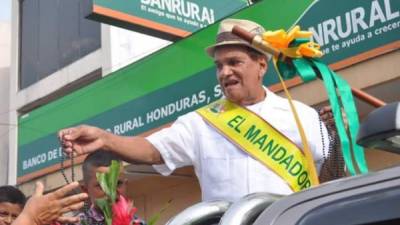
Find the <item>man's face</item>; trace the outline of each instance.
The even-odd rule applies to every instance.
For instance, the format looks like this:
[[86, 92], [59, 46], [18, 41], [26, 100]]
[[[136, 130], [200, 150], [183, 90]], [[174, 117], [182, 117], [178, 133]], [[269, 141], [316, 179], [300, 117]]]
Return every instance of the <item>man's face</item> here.
[[0, 225], [8, 225], [12, 223], [21, 212], [22, 211], [22, 207], [18, 204], [11, 203], [7, 202], [3, 202], [1, 203], [0, 204]]
[[[96, 199], [105, 197], [106, 195], [103, 191], [99, 183], [97, 182], [96, 175], [97, 172], [104, 173], [108, 172], [109, 168], [110, 167], [96, 167], [91, 169], [90, 173], [90, 178], [83, 187], [82, 186], [83, 191], [87, 193], [92, 204], [95, 204]], [[121, 176], [121, 172], [120, 175], [118, 179], [117, 190], [117, 194], [120, 195], [126, 196], [126, 184], [127, 180]]]
[[217, 68], [217, 78], [226, 98], [233, 102], [242, 105], [250, 105], [258, 102], [264, 99], [265, 95], [265, 92], [262, 86], [263, 77], [267, 69], [266, 59], [259, 57], [256, 59], [251, 58], [249, 54], [248, 49], [242, 46], [234, 45], [219, 46], [215, 51], [214, 58], [215, 64]]

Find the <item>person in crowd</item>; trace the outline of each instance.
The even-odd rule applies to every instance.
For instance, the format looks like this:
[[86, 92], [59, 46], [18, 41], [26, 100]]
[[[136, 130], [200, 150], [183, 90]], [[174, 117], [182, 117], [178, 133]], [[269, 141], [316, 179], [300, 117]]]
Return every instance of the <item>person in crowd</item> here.
[[13, 186], [7, 185], [5, 186], [1, 186], [0, 189], [0, 225], [9, 225], [16, 219], [23, 209], [26, 202], [26, 196], [17, 188]]
[[[86, 193], [82, 193], [70, 195], [71, 191], [79, 187], [79, 183], [75, 182], [68, 184], [57, 190], [44, 195], [43, 194], [44, 187], [41, 182], [37, 182], [35, 191], [23, 207], [25, 197], [23, 194], [19, 193], [15, 190], [12, 191], [14, 196], [18, 199], [18, 203], [13, 203], [15, 199], [12, 200], [9, 205], [2, 209], [4, 216], [7, 211], [7, 216], [12, 218], [6, 220], [13, 222], [9, 223], [4, 221], [4, 224], [21, 225], [45, 225], [57, 223], [75, 223], [79, 221], [79, 217], [65, 216], [64, 214], [81, 208], [84, 204], [84, 200], [88, 197]], [[6, 192], [0, 192], [1, 199], [7, 199], [2, 195]], [[0, 220], [0, 224], [3, 224], [3, 219]], [[9, 192], [5, 194], [11, 194]], [[17, 208], [17, 210], [12, 210]]]
[[[278, 96], [263, 85], [263, 79], [268, 67], [270, 56], [232, 33], [232, 27], [236, 25], [254, 34], [262, 34], [265, 30], [258, 24], [248, 20], [228, 19], [221, 21], [215, 44], [205, 50], [215, 63], [218, 82], [225, 96], [216, 103], [212, 103], [201, 110], [188, 113], [180, 117], [169, 127], [154, 133], [147, 137], [133, 136], [119, 136], [93, 126], [83, 125], [63, 129], [57, 134], [66, 153], [78, 155], [95, 152], [99, 149], [117, 154], [128, 162], [150, 164], [163, 175], [170, 175], [176, 168], [193, 165], [201, 187], [202, 200], [220, 200], [235, 201], [245, 195], [256, 192], [266, 192], [282, 195], [287, 195], [293, 193], [297, 184], [299, 189], [309, 187], [309, 171], [292, 155], [299, 154], [303, 145], [287, 99]], [[324, 160], [323, 142], [327, 147], [329, 143], [327, 128], [320, 120], [318, 113], [312, 108], [295, 100], [294, 104], [304, 127], [314, 162], [310, 167], [315, 166], [318, 172]], [[218, 119], [212, 122], [213, 115], [221, 115], [232, 107], [239, 110], [243, 115], [234, 117], [224, 122]], [[253, 155], [249, 154], [246, 145], [260, 150], [269, 161], [276, 164], [266, 165]], [[265, 125], [280, 135], [281, 142], [277, 142], [275, 137], [271, 138], [270, 133], [258, 128]], [[255, 125], [244, 128], [242, 123], [249, 121], [251, 117]], [[237, 138], [229, 132], [239, 134]], [[290, 186], [288, 178], [293, 180]], [[222, 123], [223, 129], [217, 128]]]
[[[96, 204], [96, 199], [103, 198], [106, 196], [100, 185], [97, 180], [96, 173], [104, 173], [108, 171], [110, 165], [113, 160], [121, 162], [121, 159], [116, 154], [102, 150], [98, 150], [88, 155], [85, 159], [82, 166], [83, 182], [81, 186], [83, 192], [87, 193], [89, 197], [89, 201], [83, 211], [79, 215], [81, 224], [94, 224], [98, 225], [105, 224], [105, 219], [102, 212]], [[117, 192], [118, 196], [121, 195], [127, 198], [127, 179], [123, 177], [121, 172], [117, 184]], [[135, 215], [132, 221], [136, 224], [140, 224], [145, 225], [146, 223]]]

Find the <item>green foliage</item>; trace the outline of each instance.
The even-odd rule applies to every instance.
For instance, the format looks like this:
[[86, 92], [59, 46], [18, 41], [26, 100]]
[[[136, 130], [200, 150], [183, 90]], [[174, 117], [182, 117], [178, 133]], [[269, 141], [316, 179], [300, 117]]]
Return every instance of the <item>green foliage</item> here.
[[96, 178], [102, 189], [106, 195], [106, 196], [107, 197], [103, 198], [96, 199], [96, 204], [103, 212], [105, 220], [107, 225], [112, 225], [112, 206], [115, 202], [117, 197], [117, 188], [118, 180], [120, 172], [121, 163], [117, 161], [113, 160], [111, 164], [107, 173], [96, 173]]
[[172, 203], [172, 199], [170, 199], [161, 209], [160, 211], [153, 215], [152, 215], [148, 221], [147, 225], [153, 225], [159, 220], [161, 215], [170, 205]]
[[107, 173], [96, 173], [97, 180], [99, 183], [102, 189], [109, 198], [111, 200], [111, 204], [115, 203], [117, 196], [117, 185], [120, 171], [121, 163], [117, 161], [113, 160], [111, 164]]
[[[117, 187], [119, 175], [120, 173], [121, 163], [117, 161], [113, 160], [111, 164], [107, 173], [96, 173], [96, 178], [102, 189], [107, 197], [103, 198], [96, 199], [96, 204], [103, 212], [105, 220], [107, 225], [112, 225], [112, 205], [116, 202], [117, 196]], [[173, 200], [169, 200], [161, 209], [161, 210], [150, 218], [147, 224], [149, 225], [153, 225], [159, 220], [162, 213], [168, 208], [172, 201]]]
[[102, 198], [96, 199], [96, 204], [103, 212], [106, 224], [108, 225], [112, 225], [112, 212], [111, 205], [109, 201], [110, 199], [106, 197], [104, 198]]

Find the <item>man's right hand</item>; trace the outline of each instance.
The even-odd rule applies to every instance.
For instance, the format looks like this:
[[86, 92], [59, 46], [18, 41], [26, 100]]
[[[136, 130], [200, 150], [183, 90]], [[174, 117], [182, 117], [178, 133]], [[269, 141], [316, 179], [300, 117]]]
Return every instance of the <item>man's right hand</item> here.
[[160, 153], [146, 138], [138, 136], [123, 136], [115, 135], [102, 129], [96, 127], [85, 125], [80, 125], [82, 126], [73, 127], [60, 130], [58, 134], [61, 144], [67, 154], [81, 155], [91, 153], [98, 149], [102, 149], [113, 152], [121, 156], [123, 160], [131, 163], [154, 164], [162, 164], [163, 160]]
[[80, 125], [80, 126], [63, 129], [58, 132], [58, 136], [62, 146], [63, 146], [64, 150], [67, 154], [73, 154], [80, 155], [89, 153], [101, 148], [105, 148], [105, 140], [108, 132], [99, 128], [91, 126], [85, 125]]

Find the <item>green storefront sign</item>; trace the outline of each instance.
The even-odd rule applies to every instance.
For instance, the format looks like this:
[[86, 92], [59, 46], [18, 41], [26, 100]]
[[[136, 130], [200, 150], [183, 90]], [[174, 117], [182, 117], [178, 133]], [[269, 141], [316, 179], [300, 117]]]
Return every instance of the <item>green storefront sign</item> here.
[[208, 26], [216, 21], [241, 9], [248, 6], [247, 0], [153, 0], [93, 0], [92, 3], [89, 18], [102, 22], [141, 32], [170, 40], [174, 40], [185, 37], [198, 30]]
[[[55, 133], [61, 128], [83, 123], [95, 125], [121, 135], [136, 135], [153, 129], [173, 121], [180, 115], [189, 112], [214, 100], [221, 96], [221, 91], [215, 80], [215, 68], [212, 61], [204, 52], [204, 48], [214, 42], [218, 24], [214, 24], [148, 57], [117, 71], [101, 80], [20, 117], [19, 122], [18, 178], [59, 163], [61, 150]], [[329, 48], [337, 44], [346, 46], [334, 52], [329, 52], [323, 59], [327, 64], [335, 63], [388, 46], [398, 45], [399, 29], [392, 24], [399, 23], [400, 0], [380, 0], [372, 1], [356, 0], [340, 3], [333, 3], [328, 0], [320, 0], [313, 5], [298, 22], [305, 29], [316, 29], [315, 41], [324, 40], [322, 49]], [[237, 13], [233, 17], [254, 20], [270, 30], [281, 29], [288, 29], [311, 5], [313, 1], [271, 0], [264, 0]], [[346, 36], [342, 33], [344, 27], [339, 31], [338, 19], [346, 20], [348, 14], [352, 15], [352, 9], [355, 16], [353, 30]], [[277, 80], [271, 68], [265, 78], [265, 85], [275, 84]], [[374, 36], [362, 41], [351, 41], [361, 34], [367, 35], [368, 32], [377, 32]], [[377, 6], [372, 4], [378, 4], [385, 13], [385, 19], [379, 16]], [[364, 17], [358, 16], [362, 10], [365, 12]], [[336, 24], [334, 29], [328, 24], [333, 24], [332, 19]], [[378, 30], [387, 30], [378, 35]], [[368, 28], [364, 26], [363, 21], [368, 24]], [[337, 39], [332, 33], [337, 32]], [[347, 46], [349, 40], [352, 44]]]
[[299, 24], [304, 28], [313, 32], [313, 38], [316, 43], [320, 44], [325, 55], [323, 59], [327, 62], [332, 63], [346, 59], [388, 44], [399, 41], [400, 33], [400, 1], [396, 0], [379, 0], [365, 1], [361, 0], [343, 1], [337, 1], [321, 0], [315, 4], [309, 12], [300, 20]]

